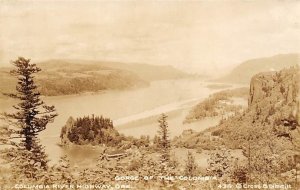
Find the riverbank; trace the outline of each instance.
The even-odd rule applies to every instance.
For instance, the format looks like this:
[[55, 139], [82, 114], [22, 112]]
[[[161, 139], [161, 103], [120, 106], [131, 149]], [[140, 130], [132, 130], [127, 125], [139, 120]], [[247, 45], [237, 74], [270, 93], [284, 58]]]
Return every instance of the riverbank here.
[[[93, 147], [83, 149], [79, 149], [75, 147], [69, 148], [63, 148], [57, 145], [60, 141], [59, 136], [62, 128], [70, 116], [75, 118], [95, 114], [93, 115], [108, 117], [112, 119], [116, 128], [119, 132], [129, 136], [133, 136], [138, 138], [142, 135], [154, 136], [157, 132], [158, 127], [157, 122], [158, 115], [164, 112], [169, 115], [168, 121], [170, 128], [170, 135], [172, 138], [181, 134], [183, 130], [191, 128], [197, 131], [202, 130], [215, 125], [219, 123], [219, 118], [209, 118], [187, 125], [183, 125], [182, 122], [187, 113], [190, 108], [213, 93], [220, 91], [207, 88], [208, 83], [194, 79], [181, 79], [177, 80], [164, 80], [151, 82], [150, 87], [128, 90], [113, 90], [103, 91], [96, 93], [86, 93], [79, 95], [74, 95], [50, 97], [43, 97], [43, 100], [49, 105], [54, 105], [59, 115], [54, 121], [48, 125], [46, 130], [39, 135], [41, 140], [42, 145], [44, 145], [49, 158], [53, 164], [57, 163], [61, 156], [68, 155], [70, 161], [79, 162], [77, 158], [84, 159], [93, 155], [97, 156]], [[5, 106], [1, 107], [1, 111], [12, 111], [12, 103], [8, 102]], [[235, 88], [234, 84], [231, 88]]]

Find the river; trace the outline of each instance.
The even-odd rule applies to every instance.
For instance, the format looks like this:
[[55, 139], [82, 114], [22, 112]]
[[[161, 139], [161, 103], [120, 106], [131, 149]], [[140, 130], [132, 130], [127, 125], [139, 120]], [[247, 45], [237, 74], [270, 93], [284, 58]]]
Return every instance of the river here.
[[[208, 83], [195, 79], [182, 79], [178, 80], [164, 80], [151, 82], [150, 86], [143, 88], [128, 90], [112, 90], [96, 93], [89, 93], [77, 95], [60, 96], [52, 97], [43, 97], [44, 101], [49, 105], [55, 105], [58, 115], [54, 122], [48, 125], [47, 129], [40, 134], [41, 142], [45, 147], [50, 159], [52, 163], [56, 163], [61, 156], [67, 154], [73, 162], [79, 162], [88, 159], [98, 157], [98, 152], [89, 147], [73, 148], [63, 148], [58, 145], [60, 141], [59, 137], [61, 128], [70, 116], [74, 117], [85, 116], [93, 114], [111, 118], [120, 133], [137, 137], [141, 135], [148, 135], [152, 137], [157, 133], [158, 126], [156, 121], [159, 114], [166, 112], [169, 116], [168, 120], [171, 138], [179, 134], [184, 130], [191, 128], [197, 131], [200, 131], [206, 128], [217, 124], [218, 119], [210, 119], [190, 124], [182, 124], [183, 120], [191, 107], [217, 90], [207, 88]], [[2, 104], [2, 110], [12, 110], [6, 106]]]

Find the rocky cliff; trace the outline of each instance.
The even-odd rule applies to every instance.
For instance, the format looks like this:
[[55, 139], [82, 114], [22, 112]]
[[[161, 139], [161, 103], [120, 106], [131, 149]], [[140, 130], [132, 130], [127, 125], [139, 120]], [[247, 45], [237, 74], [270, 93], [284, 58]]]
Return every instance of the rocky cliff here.
[[[248, 104], [248, 108], [242, 115], [237, 115], [221, 123], [216, 129], [216, 133], [221, 135], [227, 142], [237, 149], [239, 144], [245, 143], [247, 139], [252, 138], [254, 132], [258, 135], [261, 131], [267, 130], [270, 134], [271, 133], [283, 143], [289, 143], [289, 145], [285, 144], [286, 147], [292, 146], [289, 142], [295, 141], [299, 136], [298, 129], [299, 131], [299, 98], [298, 94], [299, 88], [299, 70], [298, 66], [296, 66], [276, 72], [259, 73], [252, 77], [250, 84], [250, 88]], [[259, 138], [263, 139], [267, 138], [268, 135], [260, 134]]]
[[[251, 139], [256, 138], [256, 141], [263, 141], [271, 137], [279, 143], [276, 143], [278, 150], [293, 150], [296, 143], [298, 143], [300, 149], [300, 135], [298, 131], [300, 131], [299, 120], [300, 122], [299, 105], [299, 98], [298, 94], [299, 88], [299, 68], [296, 66], [275, 72], [270, 72], [260, 73], [253, 76], [249, 85], [250, 87], [248, 103], [248, 107], [243, 113], [239, 113], [227, 119], [221, 120], [220, 124], [215, 127], [211, 128], [199, 133], [195, 132], [188, 137], [176, 139], [179, 145], [193, 145], [187, 147], [198, 148], [206, 148], [213, 149], [225, 144], [228, 147], [234, 149], [241, 148]], [[204, 134], [210, 134], [218, 139], [218, 140], [211, 141]], [[299, 142], [296, 142], [298, 138]]]
[[291, 67], [293, 68], [284, 69], [280, 71], [256, 74], [251, 80], [248, 107], [244, 112], [235, 114], [227, 119], [221, 120], [220, 124], [215, 127], [210, 128], [202, 132], [185, 131], [181, 136], [175, 139], [175, 146], [195, 149], [199, 152], [206, 150], [213, 152], [212, 150], [217, 149], [224, 146], [231, 151], [237, 149], [241, 150], [240, 154], [233, 165], [238, 166], [238, 172], [242, 171], [244, 178], [248, 182], [275, 182], [280, 181], [289, 184], [293, 184], [297, 174], [296, 168], [300, 155], [300, 136], [299, 113], [299, 67]]
[[251, 79], [250, 86], [249, 98], [248, 103], [250, 112], [255, 105], [259, 110], [264, 110], [268, 109], [269, 111], [274, 109], [274, 112], [282, 112], [281, 114], [286, 116], [289, 115], [296, 118], [298, 111], [298, 105], [299, 75], [299, 67], [292, 67], [288, 69], [284, 69], [278, 72], [273, 72], [261, 73], [257, 74]]

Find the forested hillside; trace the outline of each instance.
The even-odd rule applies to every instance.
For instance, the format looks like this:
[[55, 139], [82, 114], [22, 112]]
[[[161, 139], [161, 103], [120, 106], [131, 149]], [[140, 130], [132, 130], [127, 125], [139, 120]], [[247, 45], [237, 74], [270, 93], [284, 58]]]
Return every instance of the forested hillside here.
[[[101, 90], [116, 89], [122, 89], [146, 86], [148, 82], [142, 79], [132, 72], [121, 70], [103, 67], [94, 65], [93, 66], [83, 65], [62, 64], [52, 65], [53, 66], [41, 64], [40, 66], [42, 70], [36, 77], [37, 84], [42, 95], [50, 96], [63, 95], [76, 94], [84, 92], [96, 92]], [[16, 81], [9, 73], [10, 68], [0, 68], [0, 79], [7, 82], [0, 84], [0, 92], [13, 92]]]
[[107, 68], [127, 71], [131, 72], [137, 75], [144, 80], [149, 81], [157, 80], [172, 79], [187, 77], [189, 77], [189, 75], [171, 66], [166, 65], [166, 66], [146, 64], [140, 63], [123, 63], [119, 62], [99, 61], [76, 60], [50, 60], [41, 63], [42, 67], [48, 68], [59, 67], [63, 66], [64, 67], [68, 66], [71, 64], [75, 66], [92, 67], [103, 68]]
[[289, 183], [293, 183], [296, 175], [295, 170], [297, 166], [297, 158], [300, 154], [300, 150], [299, 101], [298, 97], [299, 91], [299, 67], [284, 69], [278, 72], [270, 72], [258, 74], [251, 78], [248, 108], [241, 113], [237, 113], [229, 118], [221, 120], [220, 124], [215, 127], [210, 128], [202, 132], [187, 131], [173, 141], [176, 146], [204, 150], [216, 150], [220, 147], [224, 146], [229, 150], [234, 150], [239, 149], [243, 150], [243, 159], [238, 160], [234, 165], [228, 161], [228, 167], [234, 167], [227, 171], [222, 173], [230, 178], [240, 178], [238, 182], [244, 182], [243, 179], [248, 181], [257, 182], [268, 182], [284, 181]]
[[[169, 79], [187, 77], [188, 75], [169, 66], [155, 66], [144, 64], [128, 64], [109, 62], [83, 61], [52, 60], [44, 62], [38, 63], [38, 66], [43, 70], [35, 77], [40, 88], [39, 89], [42, 95], [50, 96], [74, 94], [85, 92], [96, 92], [101, 90], [118, 89], [124, 89], [140, 87], [148, 85], [150, 81], [154, 80]], [[0, 84], [0, 92], [13, 92], [16, 81], [9, 73], [10, 68], [0, 68], [0, 77], [1, 81], [7, 81]]]

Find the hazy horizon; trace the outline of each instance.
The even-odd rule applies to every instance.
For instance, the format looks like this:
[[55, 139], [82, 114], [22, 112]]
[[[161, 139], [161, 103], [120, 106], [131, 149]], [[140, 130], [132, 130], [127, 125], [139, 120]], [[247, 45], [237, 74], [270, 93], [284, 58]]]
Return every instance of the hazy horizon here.
[[9, 61], [21, 56], [30, 58], [34, 61], [41, 61], [51, 59], [72, 59], [110, 61], [129, 63], [141, 63], [161, 65], [171, 65], [185, 71], [202, 73], [222, 72], [226, 68], [230, 68], [248, 59], [273, 56], [277, 54], [300, 53], [299, 33], [300, 1], [283, 1], [271, 0], [269, 1], [124, 1], [43, 1], [38, 2], [26, 1], [1, 1], [0, 6], [0, 23], [4, 26], [0, 30], [0, 66], [9, 66]]

